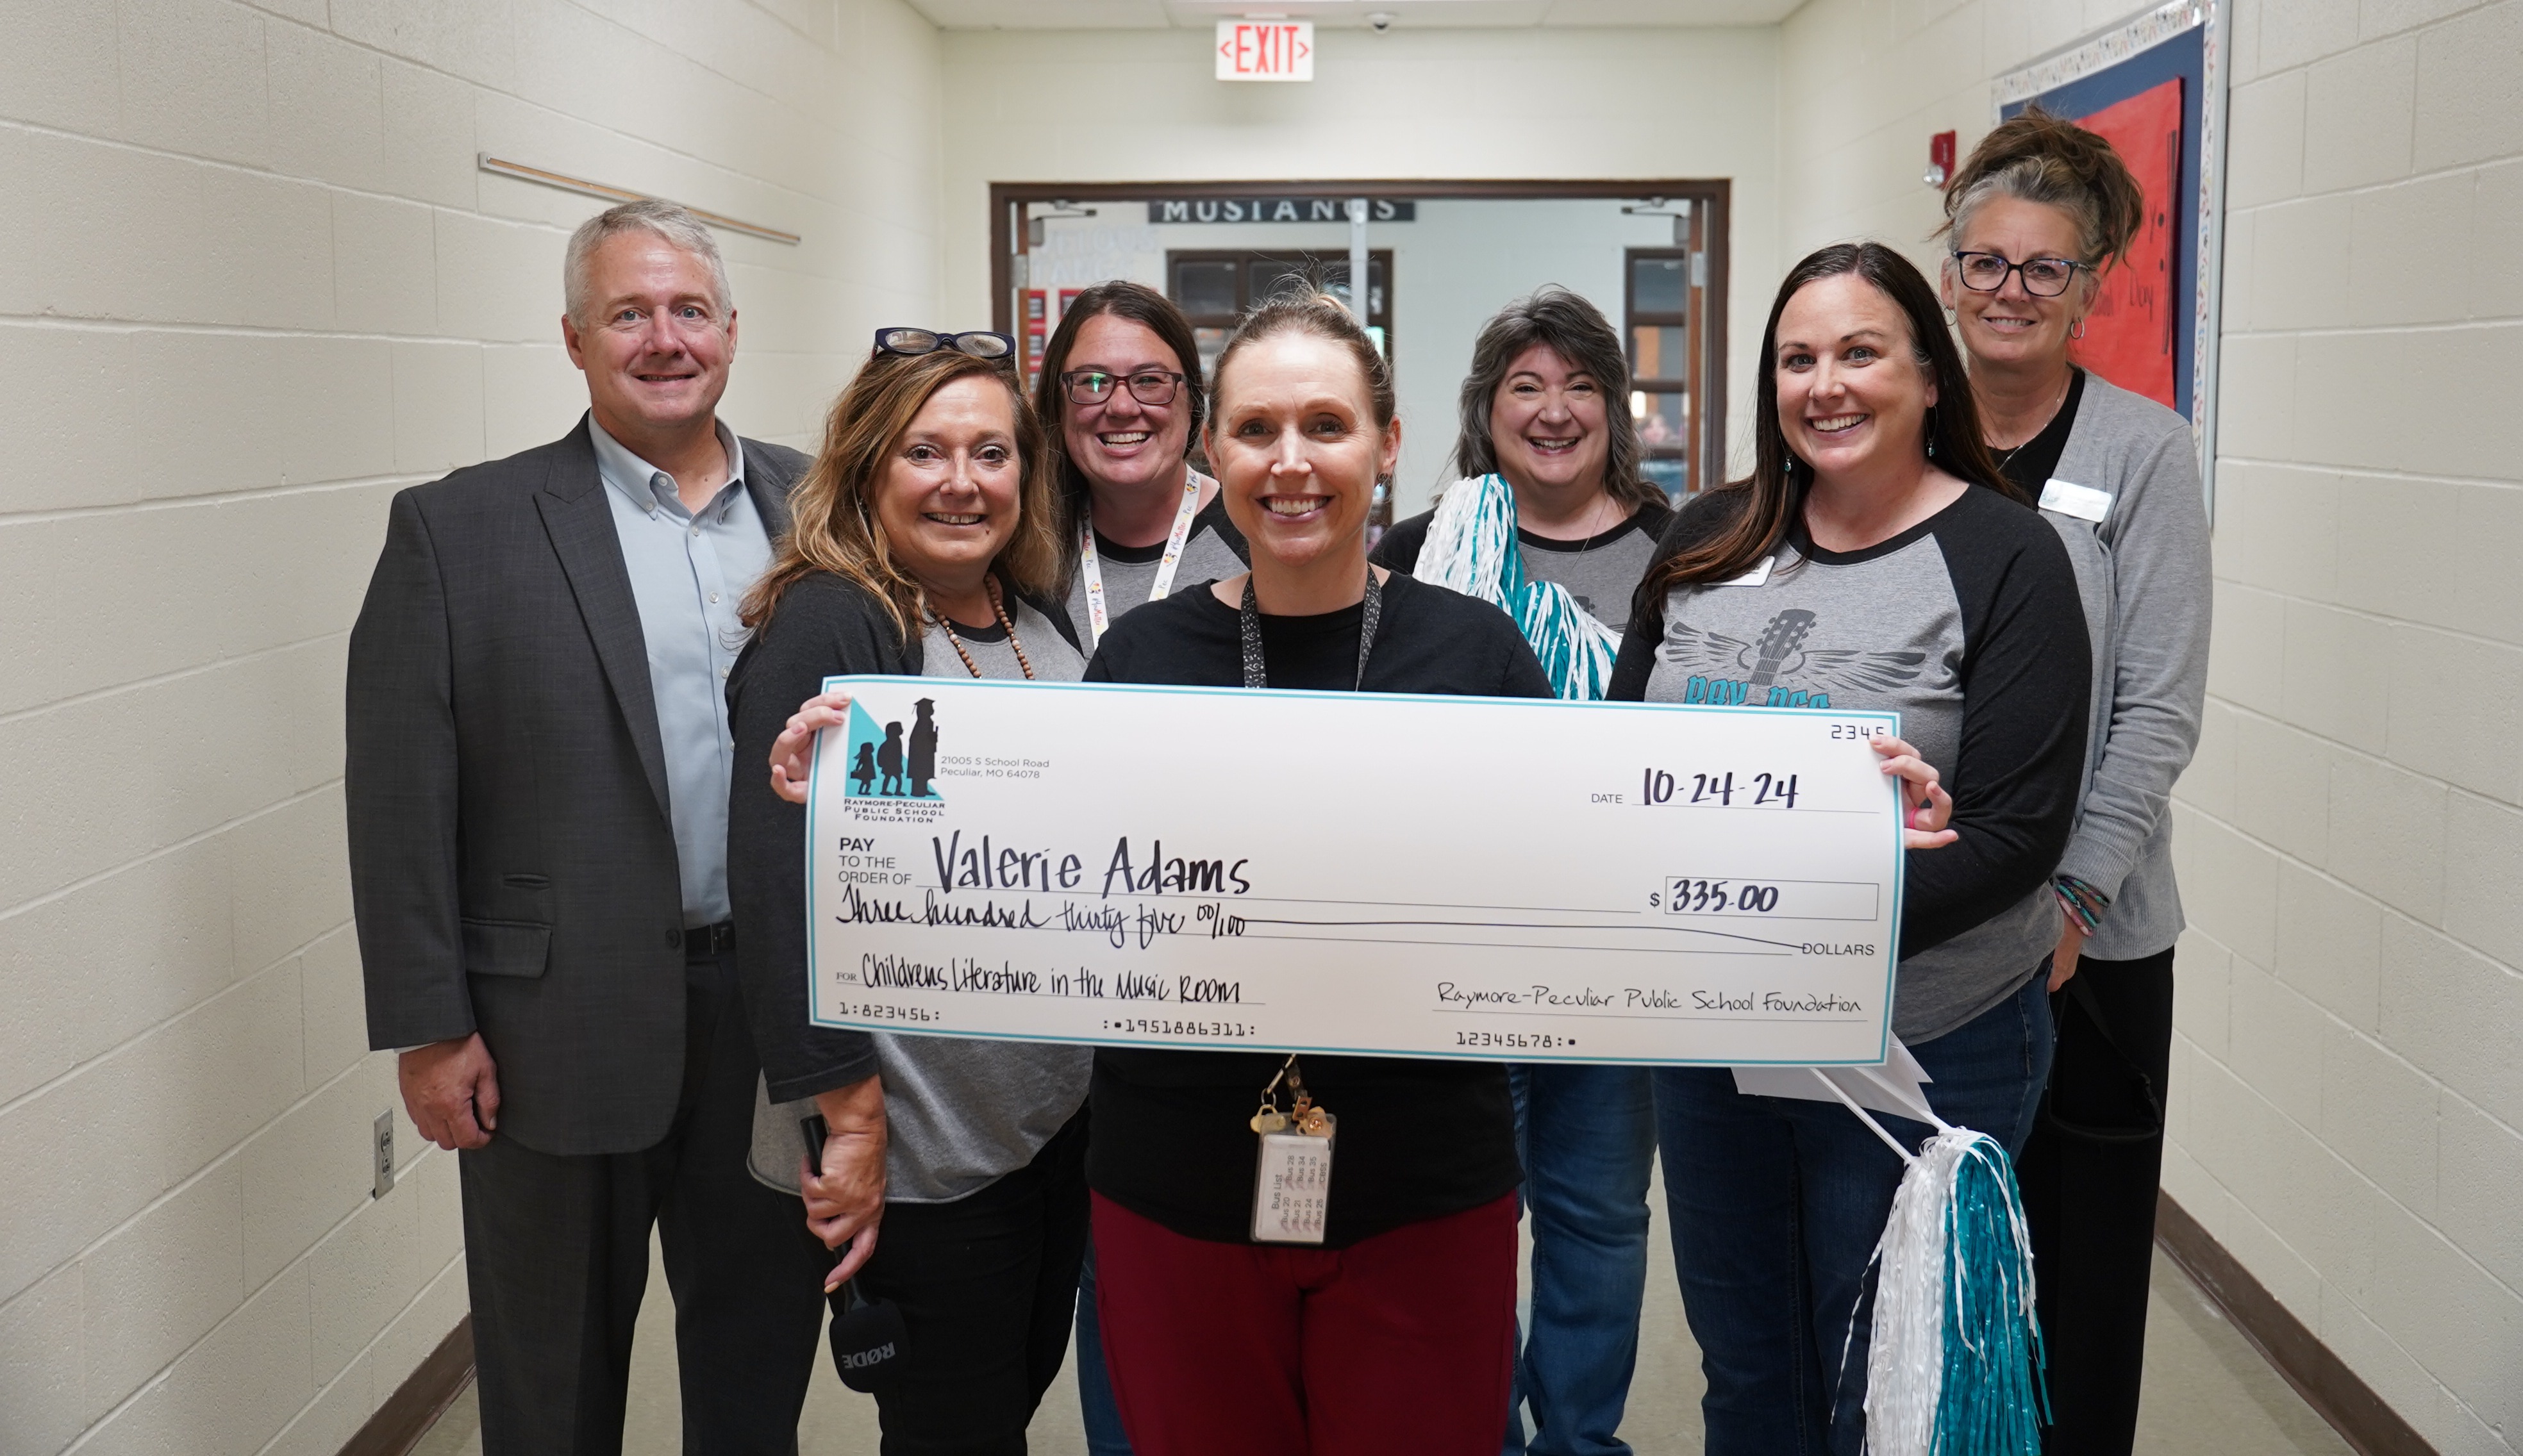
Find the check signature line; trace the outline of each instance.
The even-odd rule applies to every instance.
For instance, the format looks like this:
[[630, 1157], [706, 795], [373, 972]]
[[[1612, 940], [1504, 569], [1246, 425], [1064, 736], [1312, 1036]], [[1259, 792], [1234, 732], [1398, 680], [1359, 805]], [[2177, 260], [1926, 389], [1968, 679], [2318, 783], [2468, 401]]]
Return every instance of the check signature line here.
[[1872, 1024], [1870, 1017], [1756, 1016], [1717, 1013], [1665, 1013], [1632, 1010], [1609, 1010], [1601, 1012], [1530, 1010], [1513, 1009], [1456, 1008], [1440, 1007], [1433, 1010], [1440, 1014], [1489, 1015], [1522, 1017], [1532, 1016], [1601, 1020], [1678, 1020], [1699, 1022], [1784, 1024]]

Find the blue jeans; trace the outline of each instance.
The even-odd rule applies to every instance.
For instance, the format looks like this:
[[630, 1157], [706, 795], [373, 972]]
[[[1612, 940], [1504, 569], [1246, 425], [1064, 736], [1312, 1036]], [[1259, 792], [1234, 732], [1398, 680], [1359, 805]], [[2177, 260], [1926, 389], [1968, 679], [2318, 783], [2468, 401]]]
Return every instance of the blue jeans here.
[[[1905, 1165], [1840, 1103], [1740, 1096], [1727, 1068], [1668, 1068], [1655, 1071], [1656, 1107], [1678, 1275], [1690, 1328], [1703, 1352], [1705, 1456], [1857, 1456], [1863, 1446], [1871, 1303], [1860, 1308], [1870, 1262]], [[1928, 1102], [1947, 1122], [1984, 1132], [2018, 1154], [2029, 1135], [2052, 1057], [2053, 1034], [2043, 977], [2035, 975], [2016, 994], [1959, 1029], [1910, 1049], [1930, 1076]], [[1877, 1113], [1891, 1135], [1914, 1148], [1933, 1131], [1921, 1123]]]
[[1089, 1456], [1131, 1456], [1131, 1448], [1121, 1423], [1104, 1356], [1097, 1306], [1094, 1245], [1090, 1238], [1080, 1274], [1076, 1306], [1074, 1346], [1081, 1418]]
[[1503, 1451], [1544, 1456], [1629, 1456], [1630, 1447], [1616, 1437], [1636, 1361], [1649, 1229], [1647, 1196], [1655, 1148], [1654, 1103], [1648, 1068], [1542, 1062], [1509, 1067], [1532, 1235], [1531, 1324], [1517, 1359], [1514, 1397], [1530, 1411], [1536, 1431], [1529, 1446], [1511, 1408]]

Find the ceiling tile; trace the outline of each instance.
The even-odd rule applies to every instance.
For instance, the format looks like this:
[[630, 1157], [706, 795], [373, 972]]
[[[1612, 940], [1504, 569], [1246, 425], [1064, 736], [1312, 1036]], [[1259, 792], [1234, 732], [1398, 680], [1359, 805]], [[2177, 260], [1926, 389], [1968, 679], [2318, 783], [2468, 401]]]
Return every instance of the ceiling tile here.
[[1804, 0], [1554, 0], [1545, 23], [1553, 26], [1744, 25], [1778, 23], [1798, 8]]
[[1802, 0], [908, 0], [929, 22], [945, 29], [1015, 29], [1206, 28], [1218, 19], [1253, 14], [1282, 14], [1331, 27], [1364, 27], [1371, 13], [1391, 14], [1396, 29], [1523, 26], [1684, 26], [1772, 23], [1793, 11]]
[[1441, 28], [1529, 26], [1541, 23], [1551, 0], [1166, 0], [1178, 24], [1197, 28], [1211, 25], [1216, 19], [1239, 17], [1250, 13], [1284, 14], [1292, 18], [1312, 20], [1321, 26], [1347, 28], [1368, 26], [1368, 16], [1379, 13], [1393, 15], [1397, 28]]
[[938, 27], [953, 30], [1166, 28], [1171, 23], [1163, 0], [907, 0], [914, 8]]

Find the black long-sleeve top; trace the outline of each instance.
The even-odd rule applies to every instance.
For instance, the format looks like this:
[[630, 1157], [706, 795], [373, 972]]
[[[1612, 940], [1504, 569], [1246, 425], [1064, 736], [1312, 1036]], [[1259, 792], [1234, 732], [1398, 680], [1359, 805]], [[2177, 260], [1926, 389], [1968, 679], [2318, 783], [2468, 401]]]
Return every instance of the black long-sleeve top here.
[[[1907, 856], [1893, 1023], [1896, 1035], [1913, 1044], [1955, 1030], [2018, 989], [2055, 943], [2061, 926], [2048, 884], [2070, 838], [2080, 789], [2090, 678], [2090, 647], [2072, 567], [2057, 535], [2034, 511], [1987, 489], [1974, 488], [1927, 521], [1870, 548], [1839, 553], [1815, 546], [1798, 522], [1762, 571], [1738, 584], [1675, 590], [1638, 603], [1607, 692], [1608, 699], [1898, 711], [1903, 735], [1937, 770], [1954, 800], [1955, 844]], [[1721, 527], [1745, 497], [1724, 490], [1695, 500], [1677, 517], [1659, 549], [1659, 561]]]

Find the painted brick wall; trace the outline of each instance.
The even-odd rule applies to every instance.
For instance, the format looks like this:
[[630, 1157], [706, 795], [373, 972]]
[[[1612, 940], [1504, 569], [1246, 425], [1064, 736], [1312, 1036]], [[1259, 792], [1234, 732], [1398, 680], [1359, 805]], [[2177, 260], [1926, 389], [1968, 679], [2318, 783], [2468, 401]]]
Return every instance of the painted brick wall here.
[[2502, 1455], [2523, 1447], [2523, 758], [2510, 745], [2523, 696], [2523, 468], [2477, 407], [2513, 387], [2523, 313], [2523, 4], [2252, 0], [2236, 12], [2216, 542], [2217, 617], [2206, 735], [2181, 796], [2176, 840], [2194, 926], [2181, 958], [2172, 1193], [2440, 1450]]
[[[2427, 0], [2240, 0], [2235, 4], [2212, 695], [2201, 750], [2176, 798], [2176, 852], [2193, 928], [2181, 946], [2167, 1186], [2278, 1297], [2442, 1451], [2505, 1456], [2523, 1447], [2523, 472], [2502, 429], [2523, 321], [2523, 4]], [[1930, 132], [1955, 127], [1966, 151], [1989, 123], [1988, 79], [2141, 7], [2121, 4], [1812, 0], [1785, 24], [1782, 56], [1784, 257], [1843, 237], [1873, 234], [1928, 259], [1940, 204], [1918, 180]]]
[[937, 279], [938, 40], [899, 0], [13, 0], [0, 8], [0, 1453], [333, 1453], [465, 1310], [454, 1166], [398, 1120], [399, 1188], [369, 1198], [368, 1123], [398, 1100], [390, 1056], [367, 1053], [344, 866], [340, 717], [343, 649], [395, 489], [564, 433], [585, 399], [557, 341], [561, 241], [599, 203], [478, 172], [477, 152], [660, 193], [806, 235], [801, 248], [727, 237], [743, 334], [727, 414], [744, 433], [805, 445], [873, 325], [930, 312]]

